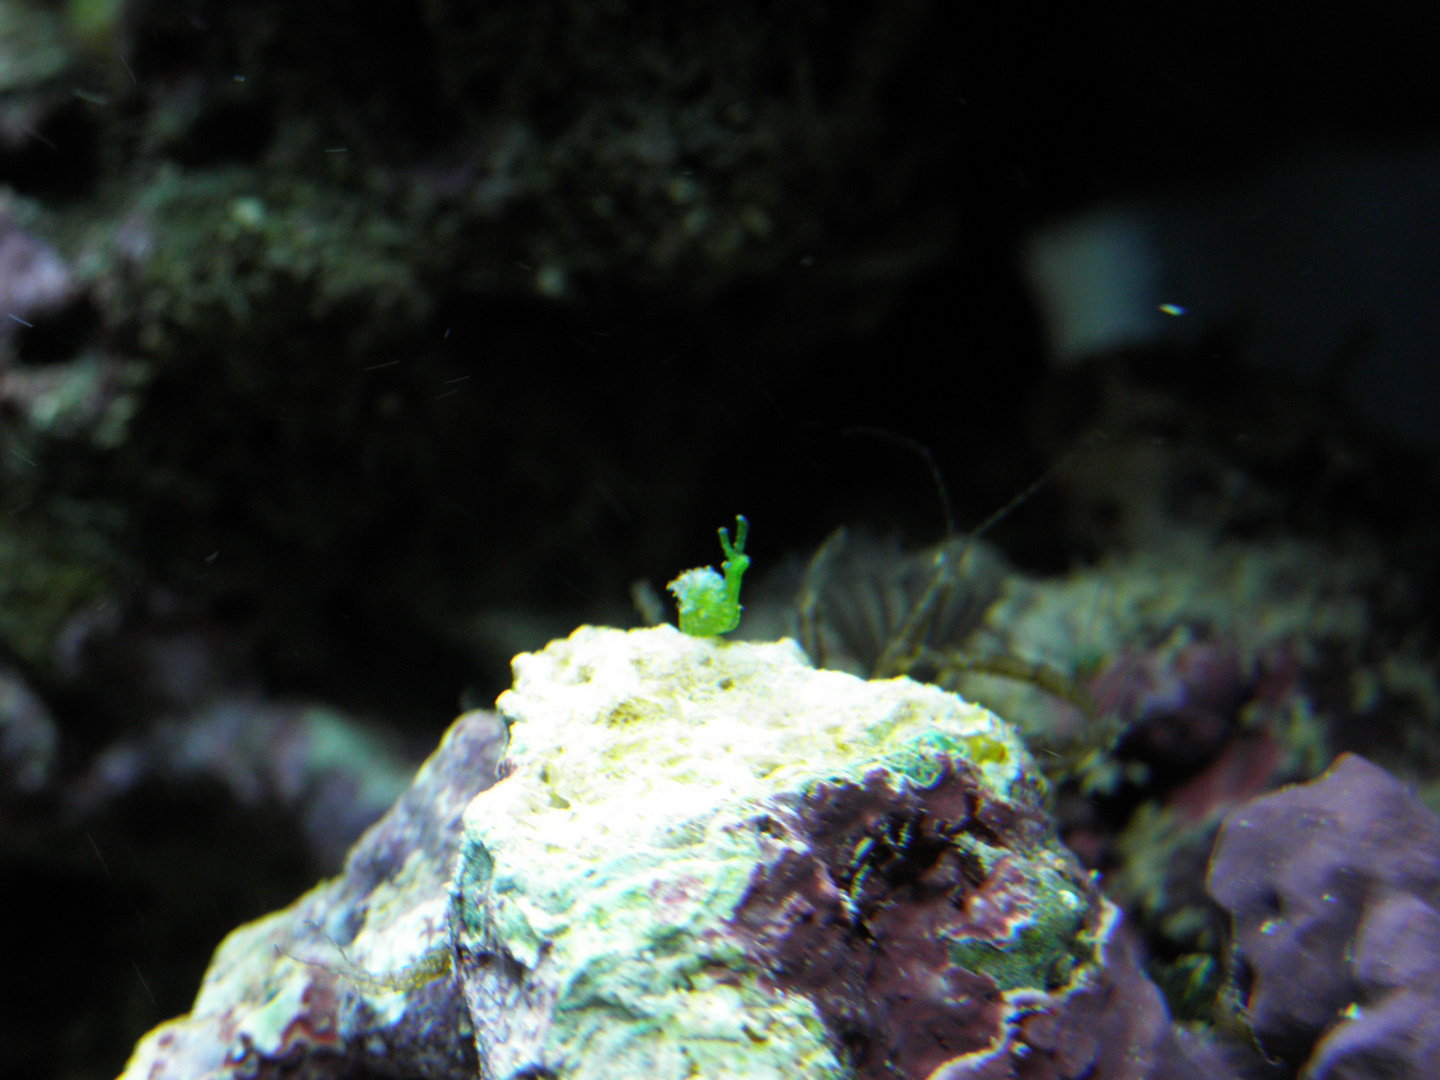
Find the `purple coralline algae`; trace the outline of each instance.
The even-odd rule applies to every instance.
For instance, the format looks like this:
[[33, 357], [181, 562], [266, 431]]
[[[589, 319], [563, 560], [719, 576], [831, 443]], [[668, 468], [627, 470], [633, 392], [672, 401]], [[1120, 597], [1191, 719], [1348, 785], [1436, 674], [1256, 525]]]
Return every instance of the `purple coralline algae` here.
[[460, 839], [460, 813], [477, 793], [493, 783], [506, 729], [493, 713], [471, 712], [457, 720], [404, 796], [352, 849], [342, 876], [317, 887], [290, 907], [234, 931], [217, 950], [191, 1012], [150, 1032], [136, 1047], [122, 1080], [274, 1080], [279, 1077], [327, 1080], [357, 1076], [473, 1080], [477, 1067], [469, 1023], [456, 981], [450, 977], [447, 882]]
[[57, 251], [24, 229], [4, 204], [0, 201], [0, 321], [0, 336], [5, 335], [29, 318], [53, 311], [73, 299], [76, 293], [72, 272]]
[[1268, 1053], [1299, 1068], [1301, 1080], [1423, 1080], [1435, 1077], [1440, 1059], [1440, 819], [1386, 771], [1354, 754], [1343, 754], [1321, 778], [1259, 797], [1229, 815], [1216, 844], [1209, 872], [1209, 891], [1233, 918], [1237, 983], [1255, 1038]]
[[[762, 876], [736, 912], [736, 923], [781, 989], [812, 997], [831, 1030], [850, 1044], [856, 1080], [909, 1077], [937, 1080], [1012, 1080], [1016, 1078], [1197, 1078], [1207, 1075], [1179, 1051], [1162, 998], [1136, 963], [1114, 908], [1104, 904], [1101, 918], [1085, 927], [1084, 941], [1103, 943], [1097, 953], [1053, 952], [1045, 939], [1063, 931], [1064, 914], [1042, 909], [1042, 894], [1017, 863], [1002, 864], [976, 881], [952, 853], [911, 882], [881, 882], [885, 900], [861, 934], [844, 918], [833, 882], [846, 876], [838, 825], [944, 812], [974, 799], [974, 784], [961, 773], [947, 775], [919, 798], [891, 791], [884, 783], [818, 793], [807, 857], [790, 853]], [[971, 827], [986, 832], [1011, 809], [991, 803]], [[1012, 817], [989, 836], [1004, 843], [1015, 842], [1020, 821]], [[1081, 979], [1068, 978], [1085, 961], [1094, 965]], [[938, 837], [921, 833], [919, 844], [936, 844]]]
[[44, 703], [17, 672], [0, 666], [0, 801], [15, 796], [33, 795], [44, 789], [50, 781], [58, 753], [59, 739], [58, 730]]

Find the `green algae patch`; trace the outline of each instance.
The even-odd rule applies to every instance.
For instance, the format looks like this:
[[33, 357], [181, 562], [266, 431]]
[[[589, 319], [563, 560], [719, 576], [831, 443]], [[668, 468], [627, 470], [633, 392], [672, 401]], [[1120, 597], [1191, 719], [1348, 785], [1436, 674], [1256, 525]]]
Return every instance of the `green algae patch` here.
[[1093, 953], [1094, 942], [1084, 929], [1091, 908], [1086, 896], [1061, 874], [1044, 868], [1028, 876], [1027, 902], [1016, 912], [1009, 935], [997, 939], [967, 938], [949, 941], [949, 957], [959, 966], [990, 977], [999, 989], [1006, 991], [1023, 988], [1053, 991], [1068, 984], [1077, 968]]

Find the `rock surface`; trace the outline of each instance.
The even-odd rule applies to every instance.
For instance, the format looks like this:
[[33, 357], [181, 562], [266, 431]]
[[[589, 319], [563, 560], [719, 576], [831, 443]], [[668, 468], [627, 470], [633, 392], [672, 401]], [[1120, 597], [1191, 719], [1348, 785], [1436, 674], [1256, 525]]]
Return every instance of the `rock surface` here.
[[1255, 799], [1229, 816], [1214, 849], [1209, 878], [1211, 894], [1232, 914], [1240, 980], [1248, 989], [1245, 1006], [1256, 1036], [1267, 1052], [1300, 1067], [1302, 1080], [1358, 1080], [1380, 1076], [1402, 1080], [1433, 1078], [1440, 1049], [1440, 819], [1388, 772], [1358, 756], [1345, 753], [1321, 778]]
[[468, 807], [456, 892], [461, 970], [484, 1076], [647, 1077], [1003, 1077], [1024, 1058], [1028, 1077], [1181, 1077], [1185, 1074], [1161, 1000], [1116, 938], [1117, 913], [1057, 842], [1040, 806], [1032, 763], [1016, 735], [991, 712], [907, 679], [870, 682], [809, 667], [793, 642], [750, 646], [690, 638], [664, 627], [630, 632], [587, 628], [515, 661], [516, 684], [497, 704], [513, 735], [500, 782]]
[[303, 1077], [312, 1080], [357, 1076], [473, 1080], [476, 1066], [468, 1019], [454, 983], [432, 958], [447, 956], [447, 880], [460, 839], [460, 813], [474, 795], [492, 782], [505, 738], [504, 726], [493, 713], [471, 712], [457, 720], [407, 792], [352, 850], [343, 875], [317, 887], [290, 907], [234, 931], [217, 950], [191, 1013], [152, 1030], [138, 1045], [121, 1080], [229, 1080], [235, 1078]]
[[236, 931], [218, 951], [193, 1012], [143, 1039], [123, 1079], [382, 1076], [576, 1080], [700, 1078], [1173, 1080], [1210, 1075], [1182, 1053], [1159, 995], [1131, 957], [1117, 911], [1058, 841], [1042, 807], [1034, 765], [1014, 731], [985, 709], [909, 679], [871, 681], [810, 667], [793, 641], [753, 645], [686, 636], [669, 627], [625, 632], [589, 627], [515, 660], [515, 684], [492, 713], [463, 716], [397, 806], [355, 847], [342, 879], [320, 886], [287, 910]]

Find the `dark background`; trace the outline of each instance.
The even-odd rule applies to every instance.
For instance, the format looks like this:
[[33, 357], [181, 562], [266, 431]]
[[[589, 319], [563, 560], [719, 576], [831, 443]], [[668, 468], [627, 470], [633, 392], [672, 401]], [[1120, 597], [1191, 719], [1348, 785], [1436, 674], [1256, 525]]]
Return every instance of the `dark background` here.
[[[1027, 236], [1093, 208], [1225, 190], [1311, 149], [1358, 158], [1429, 147], [1440, 134], [1440, 15], [1413, 5], [1370, 4], [1332, 16], [1312, 8], [971, 5], [749, 4], [718, 15], [690, 5], [549, 4], [183, 3], [129, 3], [49, 82], [5, 91], [12, 138], [0, 154], [0, 181], [42, 209], [35, 227], [78, 266], [94, 231], [111, 237], [167, 183], [214, 179], [217, 204], [258, 189], [271, 207], [317, 205], [376, 275], [333, 300], [326, 272], [274, 274], [240, 315], [203, 298], [218, 231], [197, 242], [127, 263], [112, 246], [72, 301], [15, 336], [11, 366], [45, 367], [92, 348], [149, 365], [135, 416], [118, 448], [48, 440], [37, 477], [7, 479], [7, 520], [47, 551], [79, 550], [95, 576], [35, 640], [16, 633], [5, 653], [57, 717], [62, 748], [52, 789], [7, 803], [0, 871], [6, 986], [0, 1076], [80, 1079], [114, 1075], [141, 1032], [188, 1007], [211, 948], [237, 923], [287, 903], [320, 873], [285, 806], [237, 807], [217, 782], [154, 778], [78, 825], [65, 815], [66, 792], [104, 748], [177, 712], [173, 689], [137, 642], [203, 640], [208, 691], [324, 701], [397, 732], [413, 757], [433, 744], [466, 695], [486, 705], [506, 684], [508, 655], [585, 620], [636, 623], [628, 587], [717, 560], [715, 527], [747, 514], [757, 575], [811, 550], [840, 523], [865, 523], [919, 546], [945, 537], [944, 500], [915, 444], [932, 453], [962, 534], [1047, 475], [1052, 476], [988, 534], [1022, 568], [1055, 573], [1110, 551], [1122, 507], [1077, 509], [1065, 482], [1098, 439], [1197, 444], [1277, 495], [1262, 514], [1226, 526], [1255, 535], [1371, 529], [1423, 563], [1431, 530], [1430, 450], [1355, 415], [1341, 339], [1293, 372], [1267, 368], [1243, 319], [1058, 371], [1019, 262]], [[638, 166], [600, 170], [642, 106], [673, 120], [729, 96], [774, 119], [725, 173], [712, 221], [754, 195], [771, 220], [740, 248], [666, 248], [673, 193]], [[525, 193], [487, 216], [465, 200], [490, 176], [467, 155], [517, 117], [533, 132]], [[1102, 373], [1119, 374], [1167, 402], [1159, 420], [1102, 414]], [[111, 614], [71, 667], [56, 660], [66, 631], [98, 605]], [[729, 161], [699, 133], [676, 173], [706, 184]], [[1428, 378], [1436, 343], [1418, 332], [1400, 368]], [[278, 239], [221, 267], [263, 278]], [[547, 288], [534, 270], [546, 252], [564, 271], [564, 289]], [[598, 191], [618, 207], [603, 228], [581, 210]], [[369, 227], [383, 218], [407, 236], [387, 249]], [[69, 96], [75, 85], [101, 88], [105, 105]], [[305, 150], [345, 145], [343, 167]], [[33, 609], [14, 599], [16, 625], [37, 626]]]

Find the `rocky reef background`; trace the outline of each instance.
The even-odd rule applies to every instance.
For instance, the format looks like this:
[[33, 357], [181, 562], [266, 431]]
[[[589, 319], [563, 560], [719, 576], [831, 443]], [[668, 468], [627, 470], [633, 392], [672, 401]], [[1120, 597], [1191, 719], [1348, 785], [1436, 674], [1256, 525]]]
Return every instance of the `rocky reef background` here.
[[[486, 705], [508, 684], [508, 658], [584, 621], [639, 624], [631, 587], [714, 559], [714, 527], [749, 514], [758, 576], [751, 616], [788, 630], [805, 559], [840, 524], [884, 536], [857, 579], [903, 590], [904, 551], [965, 535], [1048, 476], [984, 536], [1004, 556], [961, 622], [961, 644], [981, 633], [991, 669], [1042, 662], [1098, 700], [1098, 724], [1054, 708], [1056, 683], [1005, 677], [1040, 696], [1007, 716], [1051, 748], [1061, 831], [1143, 929], [1172, 1010], [1203, 1023], [1216, 1017], [1223, 917], [1203, 896], [1204, 862], [1224, 807], [1359, 749], [1426, 793], [1436, 776], [1434, 448], [1393, 438], [1356, 411], [1358, 361], [1389, 328], [1366, 319], [1307, 359], [1323, 379], [1247, 363], [1256, 334], [1243, 316], [1063, 370], [1050, 362], [1040, 306], [1021, 273], [1026, 238], [1069, 213], [1218, 187], [1280, 155], [1340, 146], [1359, 154], [1429, 146], [1440, 118], [1433, 25], [1372, 5], [1362, 26], [1211, 8], [1132, 19], [1109, 7], [1004, 12], [930, 2], [701, 5], [615, 2], [367, 4], [0, 0], [0, 864], [4, 885], [0, 943], [16, 1002], [0, 1022], [0, 1076], [112, 1077], [141, 1032], [188, 1009], [211, 950], [235, 924], [284, 905], [325, 872], [400, 790], [464, 701]], [[1298, 292], [1325, 269], [1307, 256], [1284, 274]], [[831, 623], [858, 603], [837, 577]]]

